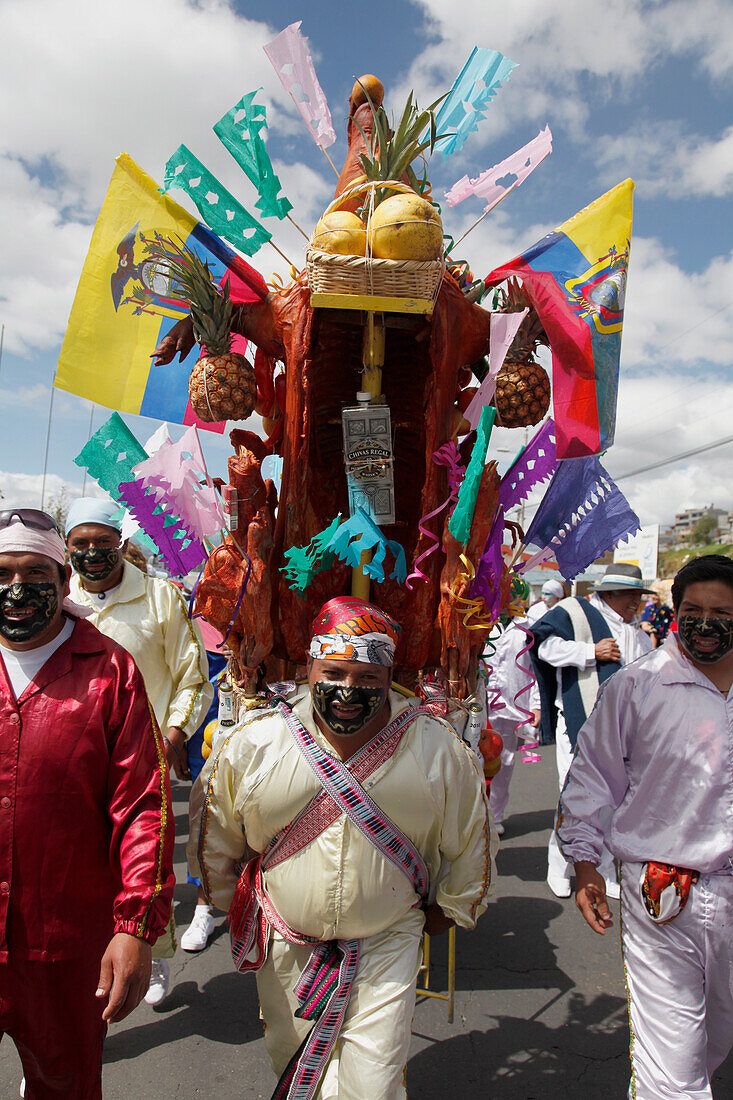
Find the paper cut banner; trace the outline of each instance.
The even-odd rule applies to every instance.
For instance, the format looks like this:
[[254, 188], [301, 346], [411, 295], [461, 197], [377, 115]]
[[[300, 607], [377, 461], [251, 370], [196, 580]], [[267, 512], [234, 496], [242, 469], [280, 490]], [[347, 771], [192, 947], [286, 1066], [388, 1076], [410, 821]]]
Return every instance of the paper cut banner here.
[[533, 140], [501, 162], [484, 172], [475, 179], [470, 179], [467, 175], [458, 180], [445, 195], [448, 205], [452, 207], [473, 195], [486, 199], [487, 203], [483, 213], [487, 213], [502, 201], [510, 191], [519, 186], [552, 151], [552, 135], [547, 125]]
[[253, 103], [257, 90], [247, 94], [213, 126], [214, 132], [240, 166], [257, 189], [259, 198], [255, 204], [263, 216], [273, 216], [283, 219], [293, 207], [285, 196], [277, 197], [282, 185], [274, 170], [262, 136], [267, 127], [265, 106]]
[[167, 189], [173, 188], [185, 191], [190, 197], [209, 226], [237, 249], [249, 256], [254, 255], [262, 245], [271, 239], [271, 234], [226, 190], [185, 145], [181, 145], [167, 162], [165, 169], [164, 184]]
[[[134, 467], [134, 476], [144, 489], [150, 489], [159, 503], [166, 502], [171, 506], [184, 526], [202, 540], [213, 535], [225, 526], [220, 499], [209, 477], [196, 428], [192, 425], [175, 444], [169, 439], [162, 442], [153, 455]], [[200, 485], [202, 480], [206, 482], [205, 486]]]
[[483, 407], [489, 404], [493, 397], [496, 387], [496, 378], [504, 362], [508, 350], [528, 310], [519, 312], [505, 313], [493, 312], [490, 316], [490, 345], [489, 370], [463, 415], [473, 429], [477, 428]]
[[475, 47], [436, 115], [436, 132], [449, 135], [437, 141], [435, 145], [446, 161], [453, 152], [460, 151], [471, 133], [477, 130], [479, 121], [485, 120], [486, 113], [503, 82], [507, 81], [516, 64], [497, 51]]
[[318, 81], [308, 47], [300, 31], [302, 20], [289, 25], [271, 42], [263, 47], [281, 82], [292, 98], [316, 143], [324, 149], [336, 141], [326, 97]]

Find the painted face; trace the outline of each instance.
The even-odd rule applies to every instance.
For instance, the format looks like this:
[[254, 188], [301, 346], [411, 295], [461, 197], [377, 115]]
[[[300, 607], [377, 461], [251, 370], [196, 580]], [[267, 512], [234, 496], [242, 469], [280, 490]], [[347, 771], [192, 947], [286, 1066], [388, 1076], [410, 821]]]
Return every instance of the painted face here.
[[106, 580], [118, 566], [121, 559], [121, 552], [119, 548], [88, 548], [83, 550], [72, 550], [70, 554], [71, 563], [76, 572], [85, 579], [91, 581], [97, 581]]
[[378, 714], [384, 705], [387, 695], [387, 687], [360, 687], [320, 680], [316, 680], [311, 689], [314, 707], [328, 728], [338, 736], [351, 736], [356, 734]]
[[0, 634], [12, 643], [22, 643], [27, 642], [40, 635], [49, 627], [58, 610], [59, 597], [57, 586], [51, 582], [20, 582], [0, 587]]
[[711, 618], [692, 615], [682, 615], [678, 621], [678, 632], [685, 648], [694, 659], [702, 663], [713, 663], [725, 657], [733, 648], [733, 618]]

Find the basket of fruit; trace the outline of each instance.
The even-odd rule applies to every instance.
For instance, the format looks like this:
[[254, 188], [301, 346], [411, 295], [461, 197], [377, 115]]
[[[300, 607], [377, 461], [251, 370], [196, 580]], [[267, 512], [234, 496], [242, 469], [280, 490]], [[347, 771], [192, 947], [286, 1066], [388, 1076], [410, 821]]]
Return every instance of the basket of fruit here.
[[[307, 277], [311, 294], [361, 295], [436, 300], [445, 270], [442, 223], [437, 208], [407, 185], [400, 182], [378, 180], [357, 184], [333, 200], [316, 225], [306, 256]], [[341, 207], [359, 197], [363, 197], [362, 216]]]
[[[344, 191], [333, 201], [318, 222], [306, 254], [306, 266], [310, 294], [335, 294], [370, 295], [393, 298], [421, 298], [435, 301], [446, 267], [442, 249], [442, 224], [436, 207], [410, 187], [394, 180], [370, 180]], [[362, 216], [341, 208], [355, 198], [363, 196]]]

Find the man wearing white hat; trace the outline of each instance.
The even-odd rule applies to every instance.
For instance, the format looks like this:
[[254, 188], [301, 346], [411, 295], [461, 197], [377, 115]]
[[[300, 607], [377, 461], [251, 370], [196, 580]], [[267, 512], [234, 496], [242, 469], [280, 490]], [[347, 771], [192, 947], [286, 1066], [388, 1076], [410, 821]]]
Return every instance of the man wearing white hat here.
[[537, 621], [549, 610], [565, 597], [565, 590], [561, 581], [555, 579], [551, 579], [544, 582], [541, 589], [541, 598], [528, 609], [527, 614], [527, 618], [530, 624]]
[[[68, 551], [75, 574], [70, 584], [73, 597], [90, 612], [93, 625], [127, 649], [141, 671], [155, 715], [163, 735], [166, 760], [179, 779], [190, 779], [185, 742], [197, 729], [214, 696], [208, 677], [208, 660], [198, 624], [190, 619], [181, 592], [171, 583], [147, 575], [123, 559], [118, 504], [97, 498], [80, 498], [71, 505], [65, 524]], [[167, 994], [170, 982], [169, 958], [175, 953], [175, 931], [172, 917], [169, 933], [155, 948], [151, 981], [146, 1002], [159, 1006]], [[194, 921], [215, 923], [207, 907], [205, 912], [197, 913]]]
[[[581, 727], [593, 708], [600, 685], [622, 667], [651, 650], [650, 638], [634, 622], [642, 595], [646, 592], [639, 566], [623, 563], [609, 565], [595, 592], [588, 599], [573, 597], [562, 600], [532, 627], [534, 638], [532, 657], [540, 690], [543, 740], [550, 741], [555, 734], [559, 785], [562, 790]], [[548, 846], [548, 886], [559, 897], [570, 896], [570, 868], [563, 856], [553, 831]], [[618, 898], [619, 890], [613, 857], [605, 848], [599, 870], [606, 880], [608, 897]]]
[[139, 1002], [148, 986], [152, 945], [167, 926], [174, 884], [172, 810], [160, 733], [149, 705], [142, 678], [129, 654], [85, 620], [85, 611], [70, 600], [64, 543], [51, 516], [33, 509], [0, 512], [0, 1035], [6, 1031], [16, 1043], [23, 1064], [28, 1096], [36, 1100], [98, 1100], [101, 1096], [101, 1055], [107, 1022], [123, 1019]]

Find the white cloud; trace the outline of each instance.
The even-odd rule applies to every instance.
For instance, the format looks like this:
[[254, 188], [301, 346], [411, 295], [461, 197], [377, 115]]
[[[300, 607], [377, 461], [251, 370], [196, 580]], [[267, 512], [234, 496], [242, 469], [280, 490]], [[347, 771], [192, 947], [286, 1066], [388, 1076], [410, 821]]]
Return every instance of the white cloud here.
[[[39, 508], [44, 487], [43, 475], [31, 475], [15, 473], [0, 470], [0, 491], [2, 495], [0, 502], [0, 510], [26, 507]], [[63, 496], [70, 500], [82, 495], [83, 482], [67, 481], [55, 474], [47, 474], [45, 481], [44, 507], [48, 508], [52, 504], [54, 497], [57, 501]], [[102, 497], [106, 496], [93, 479], [88, 479], [83, 493], [88, 496]]]
[[[226, 0], [78, 0], [72, 7], [49, 0], [5, 0], [0, 48], [0, 168], [3, 180], [3, 201], [0, 211], [3, 263], [0, 275], [0, 306], [6, 327], [6, 350], [23, 355], [60, 344], [96, 216], [119, 152], [124, 148], [150, 175], [160, 180], [167, 157], [183, 142], [254, 212], [254, 191], [210, 128], [244, 93], [262, 85], [271, 129], [280, 135], [303, 134], [303, 123], [261, 48], [279, 30], [262, 21], [240, 17]], [[329, 190], [312, 170], [293, 159], [289, 166], [278, 166], [296, 217], [307, 233], [329, 197]], [[267, 223], [281, 249], [302, 267], [304, 240], [290, 222], [276, 223]], [[286, 274], [286, 266], [273, 249], [264, 249], [254, 262], [267, 276], [272, 269]], [[174, 198], [193, 211], [179, 191]], [[324, 180], [330, 171], [324, 161]]]
[[733, 341], [733, 277], [733, 254], [713, 258], [701, 272], [687, 273], [675, 262], [672, 252], [655, 239], [633, 238], [629, 271], [629, 283], [622, 349], [622, 363], [625, 371], [672, 363], [692, 365], [705, 361], [723, 366], [730, 365], [730, 349]]
[[621, 172], [633, 177], [639, 191], [645, 198], [661, 195], [672, 198], [701, 197], [723, 197], [733, 191], [733, 125], [716, 138], [707, 138], [683, 133], [679, 124], [658, 122], [642, 125], [633, 132], [599, 140], [597, 144], [599, 162], [607, 168], [606, 177], [610, 183], [618, 179]]

